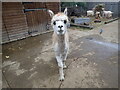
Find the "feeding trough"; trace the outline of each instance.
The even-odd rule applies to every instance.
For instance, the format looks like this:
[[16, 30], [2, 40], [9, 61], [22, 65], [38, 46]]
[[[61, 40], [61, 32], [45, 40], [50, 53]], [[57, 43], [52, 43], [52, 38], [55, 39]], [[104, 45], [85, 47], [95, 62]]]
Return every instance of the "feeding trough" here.
[[78, 24], [70, 23], [71, 26], [75, 26], [84, 28], [93, 29], [93, 26], [83, 25]]
[[70, 22], [76, 23], [74, 24], [79, 24], [90, 23], [91, 22], [90, 18], [74, 18], [70, 20], [72, 21]]
[[71, 24], [69, 25], [74, 26], [78, 26], [79, 27], [92, 29], [94, 27], [89, 25], [89, 24], [91, 21], [91, 19], [89, 18], [72, 18], [71, 20]]

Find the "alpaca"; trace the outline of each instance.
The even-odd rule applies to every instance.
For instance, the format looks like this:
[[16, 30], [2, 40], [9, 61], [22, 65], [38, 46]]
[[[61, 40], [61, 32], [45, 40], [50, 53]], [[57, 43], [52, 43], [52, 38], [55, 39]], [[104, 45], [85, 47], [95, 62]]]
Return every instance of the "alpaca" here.
[[64, 80], [64, 74], [63, 69], [67, 67], [66, 66], [65, 62], [67, 57], [69, 46], [69, 40], [67, 28], [68, 22], [67, 11], [67, 7], [64, 11], [64, 13], [60, 12], [56, 14], [55, 14], [50, 10], [48, 10], [49, 13], [52, 18], [51, 20], [51, 24], [53, 28], [54, 31], [53, 36], [53, 42], [54, 50], [56, 58], [59, 68], [59, 76], [60, 74], [59, 80], [62, 81]]
[[87, 11], [87, 16], [94, 16], [94, 11], [90, 10]]

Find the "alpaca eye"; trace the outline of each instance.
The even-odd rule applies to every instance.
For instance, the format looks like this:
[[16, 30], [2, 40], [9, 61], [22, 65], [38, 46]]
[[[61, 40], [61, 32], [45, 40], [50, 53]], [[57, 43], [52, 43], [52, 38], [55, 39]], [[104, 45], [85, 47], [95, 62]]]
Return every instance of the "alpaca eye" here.
[[68, 23], [67, 22], [67, 20], [64, 20], [64, 24]]
[[56, 22], [54, 20], [53, 25], [56, 25]]

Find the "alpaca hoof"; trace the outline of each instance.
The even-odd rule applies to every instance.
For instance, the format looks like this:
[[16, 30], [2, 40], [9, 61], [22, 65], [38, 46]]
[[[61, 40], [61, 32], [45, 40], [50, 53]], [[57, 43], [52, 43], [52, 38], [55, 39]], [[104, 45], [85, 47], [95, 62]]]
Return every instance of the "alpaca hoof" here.
[[60, 81], [64, 81], [64, 76], [63, 76], [59, 78]]
[[65, 65], [62, 67], [65, 69], [68, 67]]

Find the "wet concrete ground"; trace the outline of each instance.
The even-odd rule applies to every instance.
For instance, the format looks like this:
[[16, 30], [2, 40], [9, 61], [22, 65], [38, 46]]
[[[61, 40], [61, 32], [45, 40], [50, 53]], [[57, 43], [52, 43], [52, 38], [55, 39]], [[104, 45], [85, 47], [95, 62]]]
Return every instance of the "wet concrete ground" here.
[[[52, 46], [51, 35], [52, 37], [52, 32], [34, 37], [32, 37], [7, 44], [3, 45], [3, 59], [2, 63], [3, 73], [2, 77], [3, 79], [3, 88], [117, 88], [118, 86], [118, 21], [116, 21], [109, 24], [102, 26], [99, 27], [93, 30], [88, 31], [70, 30], [72, 29], [69, 30], [70, 42], [70, 51], [67, 60], [67, 66], [68, 68], [64, 70], [65, 74], [65, 80], [61, 83], [58, 79], [59, 77], [57, 64], [55, 58]], [[99, 35], [99, 32], [101, 28], [103, 29], [103, 33]]]

